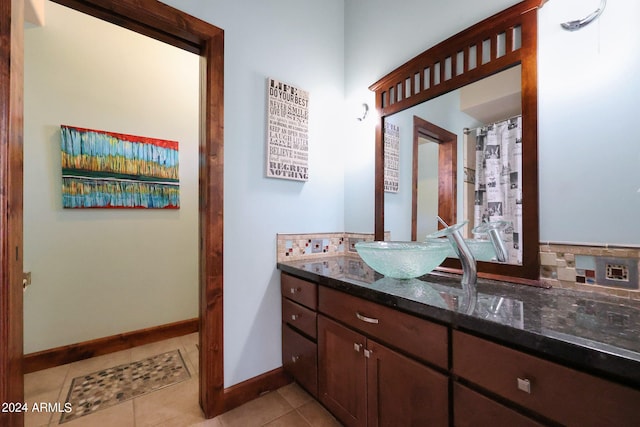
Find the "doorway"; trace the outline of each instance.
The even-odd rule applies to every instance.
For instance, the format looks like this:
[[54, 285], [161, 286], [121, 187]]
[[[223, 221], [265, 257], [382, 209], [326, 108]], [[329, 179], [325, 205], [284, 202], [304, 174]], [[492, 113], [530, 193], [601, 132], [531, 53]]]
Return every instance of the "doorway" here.
[[437, 175], [435, 179], [437, 183], [436, 195], [437, 203], [437, 215], [449, 225], [456, 223], [457, 213], [456, 203], [457, 185], [457, 135], [415, 115], [413, 121], [412, 203], [411, 226], [411, 238], [414, 242], [419, 238], [424, 239], [424, 235], [418, 237], [418, 200], [419, 158], [421, 141], [430, 141], [436, 144], [437, 160]]
[[[53, 0], [58, 3], [199, 55], [201, 59], [200, 107], [199, 212], [199, 258], [200, 404], [206, 417], [210, 418], [222, 412], [224, 387], [223, 378], [222, 253], [223, 209], [223, 30], [158, 2], [146, 2], [144, 9], [125, 0]], [[22, 66], [23, 50], [23, 2], [19, 0], [4, 3], [0, 9], [1, 66], [0, 75], [0, 218], [0, 260], [2, 281], [0, 285], [0, 341], [6, 344], [0, 352], [0, 401], [5, 402], [19, 402], [23, 400], [22, 358], [23, 354], [22, 295], [22, 192], [22, 146], [23, 130], [22, 93], [24, 74]], [[1, 425], [22, 425], [21, 413], [1, 413], [0, 420]]]
[[[33, 369], [33, 352], [49, 352], [87, 341], [188, 319], [196, 331], [198, 287], [198, 230], [199, 56], [47, 0], [44, 4], [45, 25], [25, 26], [24, 39], [24, 127], [23, 262], [25, 271], [33, 271], [33, 283], [24, 293], [24, 337], [25, 371]], [[72, 197], [60, 197], [61, 180], [60, 135], [69, 135], [72, 130], [61, 132], [60, 124], [162, 139], [158, 143], [169, 144], [174, 140], [179, 160], [176, 171], [179, 176], [179, 209], [64, 208]], [[77, 28], [82, 28], [82, 37], [78, 37]], [[124, 167], [119, 162], [108, 167]], [[142, 199], [126, 199], [146, 204]], [[113, 197], [109, 203], [122, 201]]]

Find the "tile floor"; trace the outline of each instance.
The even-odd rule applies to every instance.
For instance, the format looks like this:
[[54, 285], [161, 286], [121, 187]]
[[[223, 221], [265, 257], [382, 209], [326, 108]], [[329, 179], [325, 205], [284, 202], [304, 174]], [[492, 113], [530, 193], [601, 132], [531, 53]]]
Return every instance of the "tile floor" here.
[[168, 351], [179, 349], [192, 376], [187, 380], [79, 418], [60, 424], [61, 413], [41, 412], [26, 412], [25, 427], [63, 426], [68, 427], [86, 426], [91, 427], [130, 427], [155, 426], [176, 427], [199, 426], [222, 427], [340, 427], [339, 423], [317, 402], [296, 384], [291, 384], [261, 397], [213, 419], [205, 420], [198, 403], [198, 335], [195, 333], [110, 354], [32, 373], [25, 375], [25, 400], [30, 407], [35, 402], [58, 403], [63, 406], [73, 378], [100, 370], [150, 357]]

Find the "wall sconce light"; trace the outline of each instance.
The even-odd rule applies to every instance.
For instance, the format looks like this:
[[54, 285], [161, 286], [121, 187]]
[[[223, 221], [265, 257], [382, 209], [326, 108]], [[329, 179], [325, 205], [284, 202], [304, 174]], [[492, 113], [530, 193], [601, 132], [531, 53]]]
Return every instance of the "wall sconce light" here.
[[368, 113], [369, 109], [369, 108], [368, 104], [364, 103], [362, 103], [359, 107], [355, 109], [355, 113], [357, 121], [363, 121], [366, 117]]

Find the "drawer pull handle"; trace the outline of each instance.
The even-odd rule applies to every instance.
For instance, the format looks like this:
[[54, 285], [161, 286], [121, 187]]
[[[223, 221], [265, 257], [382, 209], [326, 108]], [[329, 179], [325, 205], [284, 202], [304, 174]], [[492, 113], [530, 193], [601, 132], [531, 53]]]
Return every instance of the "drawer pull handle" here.
[[300, 359], [300, 356], [297, 356], [295, 355], [291, 357], [292, 362], [295, 363]]
[[361, 348], [362, 348], [362, 344], [354, 343], [354, 351], [359, 352], [360, 352]]
[[531, 394], [531, 383], [529, 379], [517, 378], [517, 386], [518, 390], [522, 391], [528, 394]]
[[296, 321], [300, 316], [301, 315], [292, 314], [291, 316], [291, 320], [294, 321]]
[[295, 294], [297, 292], [301, 292], [301, 288], [292, 288], [294, 287], [290, 288], [290, 292], [291, 294]]
[[360, 320], [364, 322], [374, 324], [378, 324], [379, 322], [379, 320], [375, 318], [368, 317], [363, 315], [358, 312], [356, 312], [356, 317]]

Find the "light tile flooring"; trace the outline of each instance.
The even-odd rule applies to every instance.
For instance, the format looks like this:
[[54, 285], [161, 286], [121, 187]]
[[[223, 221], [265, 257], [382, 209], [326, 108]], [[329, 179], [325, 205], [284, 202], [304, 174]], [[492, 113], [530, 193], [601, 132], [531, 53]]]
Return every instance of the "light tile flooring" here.
[[[25, 375], [25, 400], [30, 407], [36, 402], [56, 403], [63, 405], [73, 378], [100, 370], [150, 357], [168, 351], [179, 349], [191, 374], [191, 379], [133, 399], [62, 424], [63, 427], [139, 427], [156, 426], [175, 427], [198, 426], [225, 427], [310, 427], [340, 427], [339, 423], [317, 402], [296, 384], [291, 384], [261, 397], [213, 419], [205, 420], [198, 403], [198, 333], [171, 339], [36, 372]], [[61, 414], [48, 412], [26, 412], [25, 427], [58, 426]]]

